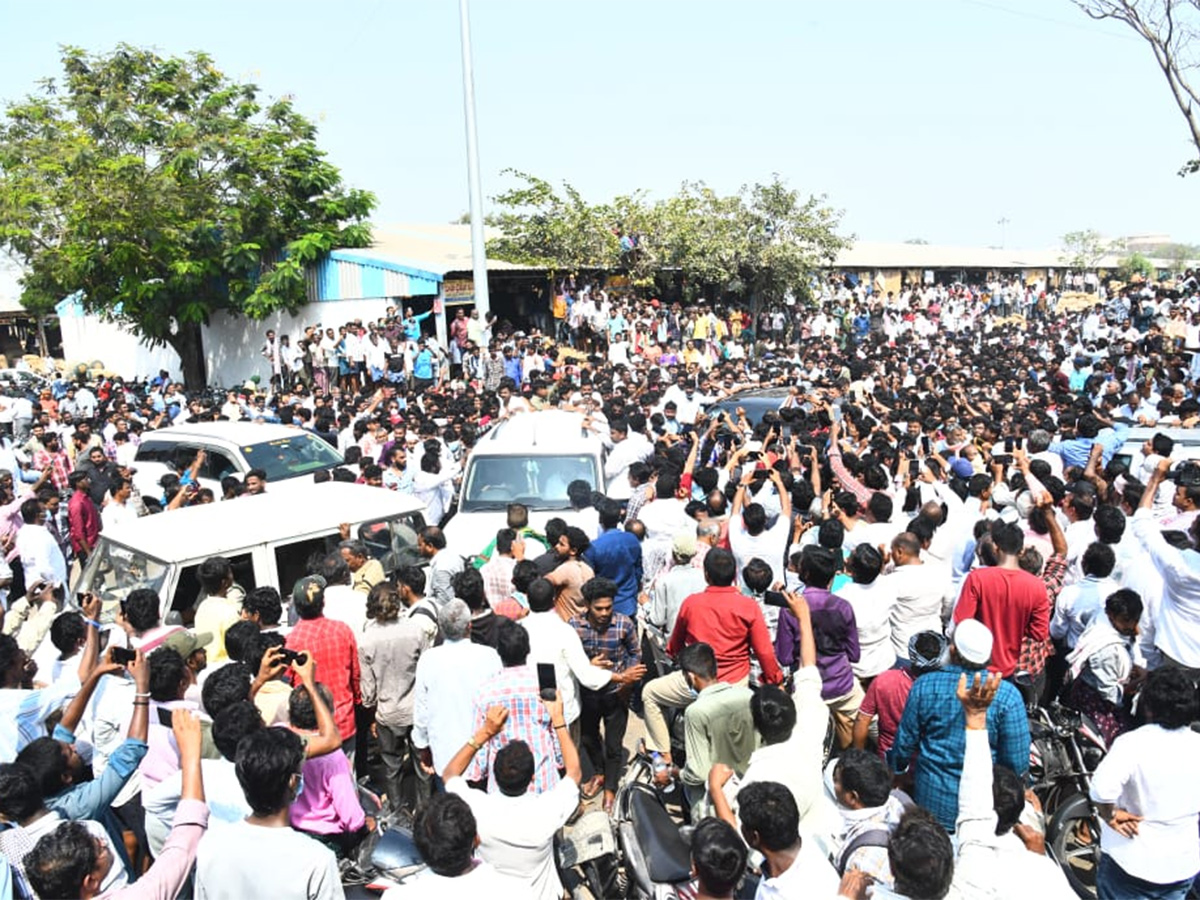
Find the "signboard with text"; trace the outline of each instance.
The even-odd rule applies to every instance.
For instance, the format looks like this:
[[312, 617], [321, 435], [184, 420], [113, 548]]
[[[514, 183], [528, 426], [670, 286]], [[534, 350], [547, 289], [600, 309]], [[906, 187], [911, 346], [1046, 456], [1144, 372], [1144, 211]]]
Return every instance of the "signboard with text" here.
[[470, 301], [474, 299], [474, 288], [473, 279], [452, 279], [443, 281], [443, 294], [446, 302], [457, 302]]

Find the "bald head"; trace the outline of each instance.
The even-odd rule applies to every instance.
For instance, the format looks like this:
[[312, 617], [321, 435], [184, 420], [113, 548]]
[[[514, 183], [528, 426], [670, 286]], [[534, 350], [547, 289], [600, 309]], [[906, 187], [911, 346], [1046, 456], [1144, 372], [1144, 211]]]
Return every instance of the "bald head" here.
[[940, 526], [943, 521], [944, 512], [941, 504], [933, 500], [922, 505], [920, 510], [920, 514], [926, 517], [934, 526]]

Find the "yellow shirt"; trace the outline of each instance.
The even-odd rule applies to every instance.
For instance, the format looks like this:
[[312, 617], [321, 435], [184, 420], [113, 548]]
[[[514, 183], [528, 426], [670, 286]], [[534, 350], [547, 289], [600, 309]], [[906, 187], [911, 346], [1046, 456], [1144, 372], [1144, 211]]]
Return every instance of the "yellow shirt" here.
[[352, 574], [352, 585], [354, 590], [367, 594], [374, 585], [385, 580], [385, 574], [381, 564], [378, 560], [371, 558]]

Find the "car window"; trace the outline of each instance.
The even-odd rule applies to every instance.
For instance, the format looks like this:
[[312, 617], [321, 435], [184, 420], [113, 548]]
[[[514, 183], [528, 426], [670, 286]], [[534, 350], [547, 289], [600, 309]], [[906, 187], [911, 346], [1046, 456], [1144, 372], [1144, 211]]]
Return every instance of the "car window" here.
[[139, 445], [135, 458], [136, 462], [152, 462], [168, 464], [172, 461], [172, 454], [175, 444], [166, 442], [146, 440]]
[[425, 524], [423, 517], [417, 512], [396, 516], [390, 519], [364, 523], [358, 527], [356, 535], [366, 546], [370, 555], [379, 560], [385, 572], [389, 574], [400, 568], [411, 565], [420, 566], [424, 561], [417, 550], [417, 537]]
[[278, 545], [274, 551], [279, 589], [286, 599], [293, 585], [307, 574], [309, 559], [314, 556], [323, 557], [336, 549], [340, 541], [340, 537], [336, 531], [325, 535]]
[[266, 474], [267, 482], [278, 481], [342, 465], [343, 457], [324, 440], [310, 433], [301, 431], [292, 436], [254, 444], [244, 445], [241, 449], [249, 468], [261, 468]]
[[168, 570], [167, 563], [114, 542], [102, 536], [96, 550], [88, 561], [79, 583], [75, 587], [76, 592], [88, 592], [97, 594], [103, 602], [102, 619], [105, 623], [114, 621], [119, 604], [133, 589], [146, 588], [158, 592], [162, 589]]
[[461, 511], [503, 509], [509, 502], [519, 501], [534, 509], [550, 509], [565, 508], [567, 504], [567, 487], [573, 481], [582, 479], [595, 489], [600, 482], [595, 457], [585, 454], [561, 455], [474, 457], [469, 466], [460, 504]]
[[[172, 610], [181, 612], [192, 609], [200, 598], [201, 588], [198, 579], [199, 563], [181, 568], [178, 585], [171, 606]], [[257, 581], [255, 575], [252, 554], [247, 553], [228, 557], [233, 569], [234, 583], [247, 593], [257, 587]], [[190, 624], [190, 620], [185, 616], [185, 624]]]
[[228, 475], [241, 475], [235, 461], [223, 450], [206, 445], [205, 450], [206, 457], [200, 472], [200, 477], [218, 481]]

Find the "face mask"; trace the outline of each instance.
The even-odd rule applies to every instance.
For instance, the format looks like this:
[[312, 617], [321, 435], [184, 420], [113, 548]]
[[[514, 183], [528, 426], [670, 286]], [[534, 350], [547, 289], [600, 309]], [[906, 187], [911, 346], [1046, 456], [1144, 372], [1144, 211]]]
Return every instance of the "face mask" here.
[[295, 797], [301, 797], [304, 791], [304, 778], [303, 773], [299, 773], [296, 786]]
[[698, 699], [699, 693], [695, 688], [693, 684], [689, 680], [688, 684], [688, 688], [690, 695], [693, 700]]

